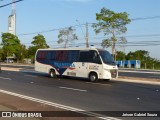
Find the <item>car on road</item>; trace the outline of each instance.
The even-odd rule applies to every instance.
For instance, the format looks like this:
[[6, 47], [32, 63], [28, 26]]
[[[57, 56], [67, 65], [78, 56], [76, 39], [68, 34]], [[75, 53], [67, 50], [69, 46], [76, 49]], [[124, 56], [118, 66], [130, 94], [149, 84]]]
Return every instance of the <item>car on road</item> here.
[[13, 63], [13, 60], [8, 59], [8, 60], [3, 61], [6, 63]]

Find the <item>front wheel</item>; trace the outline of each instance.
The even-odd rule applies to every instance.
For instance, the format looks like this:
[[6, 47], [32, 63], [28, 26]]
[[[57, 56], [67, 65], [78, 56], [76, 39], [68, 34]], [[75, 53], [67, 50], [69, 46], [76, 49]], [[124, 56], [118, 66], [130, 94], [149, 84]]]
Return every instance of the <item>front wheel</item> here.
[[49, 72], [51, 78], [55, 78], [56, 76], [56, 74], [54, 70], [50, 70], [50, 74]]
[[91, 82], [95, 82], [98, 81], [98, 77], [96, 73], [90, 73], [89, 75], [89, 79]]

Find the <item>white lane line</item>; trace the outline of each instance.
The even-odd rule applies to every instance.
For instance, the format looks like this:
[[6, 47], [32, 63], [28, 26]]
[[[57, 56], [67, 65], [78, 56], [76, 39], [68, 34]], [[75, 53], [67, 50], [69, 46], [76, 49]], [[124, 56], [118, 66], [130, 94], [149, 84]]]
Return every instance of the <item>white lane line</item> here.
[[60, 86], [59, 88], [64, 89], [72, 90], [77, 91], [83, 92], [87, 92], [87, 90], [78, 89], [65, 87]]
[[100, 85], [107, 86], [113, 86], [111, 84], [107, 84], [97, 83], [89, 82], [85, 82], [88, 84]]
[[160, 85], [160, 82], [156, 81], [158, 82], [154, 81], [150, 81], [142, 80], [136, 80], [126, 79], [122, 79], [118, 78], [120, 79], [112, 79], [112, 81], [118, 81], [127, 82], [134, 83], [147, 84], [156, 85]]
[[119, 70], [119, 72], [123, 72], [136, 73], [147, 73], [156, 74], [160, 74], [160, 72], [155, 72], [143, 71], [131, 71], [127, 70], [129, 71], [125, 70]]
[[39, 76], [29, 75], [23, 75], [26, 76], [33, 77], [37, 77]]
[[150, 76], [148, 77], [156, 78], [160, 78], [160, 76]]
[[0, 77], [0, 79], [2, 79], [13, 80], [11, 78]]
[[[95, 113], [91, 112], [87, 112], [86, 110], [76, 108], [64, 105], [59, 104], [52, 102], [44, 100], [43, 100], [36, 98], [31, 97], [19, 94], [4, 90], [0, 89], [0, 92], [3, 93], [14, 96], [28, 100], [33, 101], [35, 102], [44, 104], [59, 108], [66, 110], [73, 111], [79, 113], [80, 113], [91, 116], [105, 120], [122, 120], [117, 118], [112, 117], [108, 117]], [[97, 117], [100, 116], [102, 117]]]

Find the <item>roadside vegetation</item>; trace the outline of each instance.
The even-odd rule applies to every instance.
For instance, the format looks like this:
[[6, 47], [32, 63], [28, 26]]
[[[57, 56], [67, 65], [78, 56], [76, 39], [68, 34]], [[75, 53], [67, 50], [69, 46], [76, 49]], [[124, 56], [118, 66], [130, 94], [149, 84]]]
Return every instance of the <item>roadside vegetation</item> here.
[[125, 53], [121, 51], [117, 51], [117, 52], [116, 56], [117, 60], [140, 60], [141, 62], [141, 69], [160, 69], [160, 60], [153, 58], [150, 56], [148, 51], [142, 50], [138, 50], [134, 52], [131, 52], [131, 51], [127, 54], [125, 54]]
[[[1, 45], [4, 46], [0, 48], [0, 55], [1, 61], [3, 61], [7, 59], [7, 57], [9, 58], [13, 58], [15, 63], [16, 62], [24, 63], [24, 60], [25, 58], [33, 60], [32, 61], [33, 64], [35, 54], [37, 49], [42, 48], [49, 48], [49, 45], [47, 45], [46, 41], [43, 35], [39, 34], [34, 37], [33, 36], [33, 41], [31, 42], [31, 46], [28, 47], [28, 48], [24, 45], [20, 43], [20, 41], [17, 36], [13, 35], [9, 33], [3, 33], [2, 36], [2, 41]], [[117, 51], [116, 54], [116, 60], [140, 60], [141, 62], [141, 68], [144, 69], [160, 69], [160, 60], [153, 58], [149, 55], [149, 51], [141, 50], [134, 51], [136, 52], [131, 51], [127, 54], [121, 51]]]

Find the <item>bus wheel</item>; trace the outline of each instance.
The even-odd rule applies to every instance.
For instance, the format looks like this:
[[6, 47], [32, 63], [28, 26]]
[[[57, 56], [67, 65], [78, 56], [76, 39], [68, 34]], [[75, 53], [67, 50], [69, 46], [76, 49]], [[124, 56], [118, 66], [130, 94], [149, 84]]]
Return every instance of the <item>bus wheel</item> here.
[[98, 79], [98, 77], [96, 73], [90, 73], [89, 76], [89, 80], [92, 82], [96, 82]]
[[56, 76], [56, 74], [54, 70], [50, 70], [50, 74], [49, 72], [51, 78], [55, 78]]

